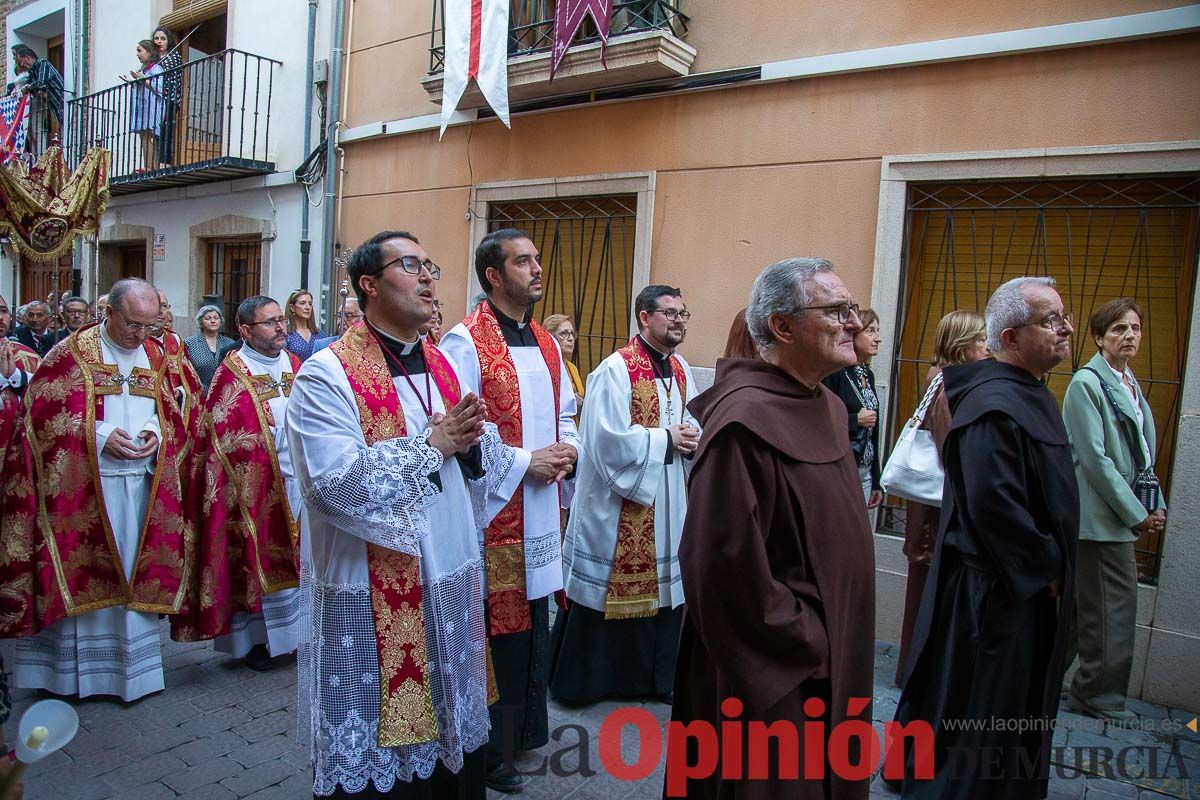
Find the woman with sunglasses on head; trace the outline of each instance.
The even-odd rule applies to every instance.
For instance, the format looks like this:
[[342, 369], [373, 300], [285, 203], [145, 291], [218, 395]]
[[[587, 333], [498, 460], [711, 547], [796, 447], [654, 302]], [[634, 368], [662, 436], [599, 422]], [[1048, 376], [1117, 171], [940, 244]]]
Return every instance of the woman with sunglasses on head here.
[[856, 365], [841, 369], [825, 378], [822, 383], [839, 397], [847, 407], [851, 445], [858, 467], [866, 505], [869, 509], [878, 506], [881, 501], [878, 420], [880, 404], [876, 391], [874, 375], [870, 367], [871, 358], [877, 354], [881, 340], [878, 314], [870, 309], [864, 309], [857, 313], [863, 326], [854, 336], [853, 344], [858, 361]]

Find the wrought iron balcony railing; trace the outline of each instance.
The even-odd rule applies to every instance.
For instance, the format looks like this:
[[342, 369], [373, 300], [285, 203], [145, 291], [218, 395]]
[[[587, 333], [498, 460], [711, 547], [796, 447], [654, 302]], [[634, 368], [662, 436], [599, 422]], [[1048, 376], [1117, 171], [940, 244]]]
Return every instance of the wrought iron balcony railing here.
[[[610, 37], [648, 30], [664, 30], [682, 38], [686, 37], [689, 18], [681, 9], [683, 0], [614, 0]], [[511, 0], [509, 28], [508, 57], [550, 50], [553, 45], [554, 17], [555, 0]], [[433, 14], [429, 74], [441, 73], [444, 69], [445, 49], [444, 34], [445, 0], [433, 0]], [[584, 23], [574, 44], [599, 41], [599, 35], [589, 17]]]
[[164, 72], [71, 101], [68, 126], [68, 141], [76, 159], [88, 146], [99, 145], [111, 150], [110, 186], [115, 194], [273, 172], [270, 138], [274, 71], [282, 62], [233, 49], [229, 49]]

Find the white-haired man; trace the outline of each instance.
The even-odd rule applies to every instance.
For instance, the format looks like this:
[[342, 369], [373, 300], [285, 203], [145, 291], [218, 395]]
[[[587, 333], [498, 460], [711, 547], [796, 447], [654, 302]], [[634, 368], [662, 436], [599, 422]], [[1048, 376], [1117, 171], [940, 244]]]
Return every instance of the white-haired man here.
[[[922, 781], [914, 772], [914, 752], [907, 753], [903, 792], [905, 798], [1039, 798], [1047, 796], [1050, 745], [1065, 668], [1066, 626], [1072, 615], [1079, 506], [1071, 449], [1056, 400], [1042, 381], [1052, 368], [1071, 354], [1072, 321], [1050, 278], [1020, 277], [1003, 284], [989, 300], [985, 314], [989, 347], [996, 359], [949, 367], [942, 374], [953, 421], [943, 451], [946, 475], [942, 509], [943, 525], [906, 664], [896, 718], [899, 723], [928, 722], [934, 730], [933, 777]], [[996, 720], [1022, 720], [1028, 728], [994, 724]], [[983, 753], [994, 769], [974, 768]]]
[[[767, 267], [754, 282], [746, 313], [748, 327], [763, 359], [719, 361], [714, 386], [688, 405], [705, 432], [692, 467], [679, 561], [687, 603], [678, 654], [672, 722], [699, 722], [698, 729], [724, 730], [726, 716], [798, 730], [806, 718], [825, 717], [824, 736], [804, 735], [803, 761], [824, 760], [830, 734], [851, 715], [869, 725], [873, 682], [874, 578], [873, 547], [843, 402], [820, 383], [824, 377], [857, 361], [852, 340], [862, 327], [853, 298], [826, 259], [790, 258]], [[763, 755], [762, 763], [743, 771], [746, 755], [733, 741], [725, 741], [719, 761], [706, 777], [689, 781], [687, 765], [668, 758], [666, 778], [668, 796], [744, 798], [748, 800], [867, 799], [868, 781], [848, 781], [837, 775], [801, 779], [785, 770], [786, 758]], [[671, 737], [687, 732], [672, 724]]]

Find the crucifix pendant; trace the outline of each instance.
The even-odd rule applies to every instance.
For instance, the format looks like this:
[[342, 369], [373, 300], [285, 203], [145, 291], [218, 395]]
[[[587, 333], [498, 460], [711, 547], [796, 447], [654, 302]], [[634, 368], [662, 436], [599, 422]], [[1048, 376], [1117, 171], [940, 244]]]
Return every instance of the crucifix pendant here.
[[669, 421], [673, 421], [673, 403], [672, 399], [668, 398], [666, 405], [666, 415]]

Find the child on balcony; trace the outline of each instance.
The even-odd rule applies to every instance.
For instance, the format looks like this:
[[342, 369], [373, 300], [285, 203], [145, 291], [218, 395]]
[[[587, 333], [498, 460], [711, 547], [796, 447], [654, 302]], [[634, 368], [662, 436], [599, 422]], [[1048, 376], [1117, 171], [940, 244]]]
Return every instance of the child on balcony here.
[[151, 40], [140, 40], [137, 46], [137, 56], [142, 66], [141, 70], [131, 72], [128, 79], [134, 81], [131, 109], [131, 130], [139, 135], [141, 146], [143, 168], [136, 170], [137, 174], [159, 169], [157, 140], [160, 132], [165, 108], [164, 103], [162, 79], [158, 50]]

